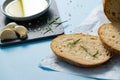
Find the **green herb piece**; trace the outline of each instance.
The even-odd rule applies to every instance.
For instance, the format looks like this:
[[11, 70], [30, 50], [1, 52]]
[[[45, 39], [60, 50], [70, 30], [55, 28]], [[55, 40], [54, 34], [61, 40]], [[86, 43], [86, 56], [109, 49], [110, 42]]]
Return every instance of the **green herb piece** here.
[[51, 25], [57, 21], [60, 17], [58, 17], [56, 18], [51, 21], [48, 20], [48, 23], [47, 21], [48, 25]]
[[56, 18], [51, 21], [47, 20], [48, 27], [49, 26], [53, 24], [58, 25], [56, 27], [68, 21], [66, 20], [67, 21], [57, 22], [57, 20], [61, 17], [58, 17]]
[[81, 46], [82, 49], [91, 56], [94, 57], [91, 53], [88, 52], [87, 48], [86, 48], [83, 46]]
[[51, 21], [49, 19], [47, 20], [48, 28], [46, 28], [46, 32], [45, 30], [44, 34], [50, 31], [54, 32], [53, 31], [52, 28], [50, 26], [54, 25], [52, 24], [57, 25], [56, 27], [60, 25], [65, 22], [66, 22], [68, 21], [58, 22], [56, 21], [61, 17], [58, 17], [56, 18]]
[[51, 21], [49, 21], [49, 18], [47, 21], [48, 27], [47, 27], [45, 32], [43, 33], [45, 34], [50, 31], [54, 32], [53, 31], [52, 29], [53, 28], [49, 27], [61, 17], [58, 17], [56, 18]]
[[93, 55], [95, 58], [98, 53], [99, 55], [99, 50], [97, 50], [95, 54]]
[[50, 31], [54, 32], [53, 31], [51, 27], [46, 28], [46, 31], [43, 33], [45, 34]]
[[83, 50], [84, 48], [84, 51], [88, 53], [87, 47], [86, 49], [85, 47], [80, 45]]
[[69, 21], [66, 21], [68, 20], [61, 22], [57, 22], [53, 23], [58, 25], [55, 27], [57, 27], [62, 24]]
[[72, 41], [74, 42], [67, 44], [72, 46], [76, 44], [80, 41], [80, 40], [81, 39], [78, 39], [74, 41]]

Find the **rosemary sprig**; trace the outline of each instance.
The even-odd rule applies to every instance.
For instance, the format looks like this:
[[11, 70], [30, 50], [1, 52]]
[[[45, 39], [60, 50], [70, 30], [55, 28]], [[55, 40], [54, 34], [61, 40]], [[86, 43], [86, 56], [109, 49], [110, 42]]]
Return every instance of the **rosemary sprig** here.
[[53, 28], [49, 27], [61, 17], [58, 17], [56, 18], [51, 21], [49, 21], [49, 18], [47, 21], [48, 27], [47, 27], [45, 32], [43, 33], [45, 34], [50, 31], [54, 32], [53, 31], [52, 29]]
[[61, 22], [57, 22], [53, 23], [58, 25], [55, 27], [57, 27], [62, 24], [69, 21], [66, 21], [68, 20]]
[[83, 46], [80, 47], [83, 48], [85, 52], [87, 52], [90, 56], [95, 57], [96, 57], [96, 56], [99, 52], [99, 50], [96, 51], [96, 53], [92, 55], [92, 54], [88, 52], [87, 48], [86, 48]]
[[45, 34], [50, 31], [54, 32], [53, 31], [51, 27], [47, 27], [45, 32], [43, 33]]
[[97, 50], [95, 54], [93, 55], [95, 58], [98, 53], [99, 55], [99, 50]]
[[51, 21], [48, 20], [47, 24], [50, 25], [51, 25], [57, 21], [60, 17], [58, 17], [56, 18]]
[[89, 54], [90, 56], [95, 57], [90, 53], [88, 51], [86, 47], [85, 49], [85, 47], [80, 45], [81, 47], [82, 49], [83, 47], [83, 50]]
[[67, 44], [72, 46], [76, 44], [80, 41], [80, 40], [81, 39], [78, 39], [74, 41], [72, 41], [74, 42]]
[[80, 46], [84, 51], [88, 53], [87, 47], [86, 49], [85, 47], [80, 45]]
[[56, 27], [62, 24], [63, 23], [67, 22], [68, 21], [58, 22], [56, 21], [61, 17], [56, 17], [58, 18], [54, 18], [51, 22], [48, 18], [47, 22], [48, 28], [46, 28], [46, 32], [45, 30], [44, 34], [50, 31], [54, 32], [53, 31], [51, 27], [53, 25], [58, 25]]

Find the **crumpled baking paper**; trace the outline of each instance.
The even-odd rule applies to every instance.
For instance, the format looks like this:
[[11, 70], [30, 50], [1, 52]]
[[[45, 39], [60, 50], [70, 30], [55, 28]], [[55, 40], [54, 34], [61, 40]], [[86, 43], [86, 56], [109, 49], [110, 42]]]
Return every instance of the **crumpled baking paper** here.
[[[96, 67], [88, 68], [78, 67], [67, 63], [59, 59], [53, 54], [51, 54], [51, 55], [42, 59], [39, 66], [41, 69], [48, 70], [53, 70], [62, 72], [69, 73], [77, 75], [80, 75], [88, 77], [104, 79], [120, 79], [120, 55], [116, 55], [114, 56], [106, 63]], [[103, 10], [103, 6], [101, 5], [99, 6], [92, 11], [90, 15], [89, 15], [87, 19], [86, 19], [77, 27], [72, 31], [75, 33], [81, 33], [79, 32], [86, 33], [96, 35], [98, 35], [97, 31], [100, 26], [105, 23], [109, 23], [109, 21], [104, 14]]]
[[73, 33], [78, 33], [82, 32], [83, 33], [87, 33], [95, 35], [97, 35], [98, 28], [103, 24], [106, 23], [110, 23], [110, 22], [106, 17], [103, 10], [103, 5], [101, 5], [99, 6], [93, 10], [89, 16], [79, 25], [78, 24], [78, 28], [77, 26], [73, 31]]

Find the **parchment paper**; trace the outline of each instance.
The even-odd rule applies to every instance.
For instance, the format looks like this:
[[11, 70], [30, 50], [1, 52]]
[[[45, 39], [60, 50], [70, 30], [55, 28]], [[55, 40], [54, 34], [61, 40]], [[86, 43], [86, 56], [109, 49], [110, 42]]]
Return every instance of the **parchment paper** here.
[[[46, 68], [62, 72], [71, 73], [71, 74], [80, 75], [84, 76], [97, 78], [108, 79], [120, 79], [120, 55], [116, 55], [114, 56], [106, 63], [96, 67], [90, 68], [77, 67], [67, 63], [59, 59], [53, 54], [51, 54], [51, 55], [42, 59], [40, 65], [41, 70], [42, 68]], [[97, 31], [100, 26], [101, 25], [105, 23], [109, 23], [108, 19], [105, 16], [103, 12], [103, 8], [101, 4], [100, 6], [99, 6], [93, 10], [86, 20], [84, 21], [77, 27], [73, 30], [74, 33], [78, 33], [80, 32], [87, 33], [95, 35], [97, 35]]]
[[82, 32], [83, 33], [87, 33], [95, 35], [97, 35], [98, 28], [103, 24], [106, 23], [110, 23], [110, 22], [106, 17], [103, 11], [103, 5], [99, 5], [98, 7], [94, 9], [86, 19], [79, 25], [78, 24], [78, 28], [77, 26], [73, 31], [73, 33], [78, 33]]

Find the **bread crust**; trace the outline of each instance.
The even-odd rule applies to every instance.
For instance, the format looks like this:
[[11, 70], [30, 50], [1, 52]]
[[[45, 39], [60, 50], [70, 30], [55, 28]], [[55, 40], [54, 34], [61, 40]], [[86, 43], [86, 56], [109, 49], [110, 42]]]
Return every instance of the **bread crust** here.
[[[107, 4], [108, 0], [103, 0], [103, 9], [105, 14], [107, 18], [111, 21], [111, 20], [107, 14]], [[113, 22], [113, 21], [112, 20], [112, 22]]]
[[113, 53], [117, 53], [118, 54], [119, 53], [120, 55], [120, 50], [116, 48], [114, 48], [112, 44], [110, 44], [106, 41], [104, 39], [101, 34], [103, 32], [101, 32], [103, 28], [107, 25], [108, 26], [114, 24], [112, 23], [107, 23], [102, 25], [101, 25], [98, 30], [98, 34], [101, 40], [104, 45], [105, 46]]
[[107, 61], [111, 58], [111, 52], [107, 57], [106, 55], [105, 59], [100, 62], [91, 64], [86, 64], [85, 61], [79, 60], [79, 61], [72, 59], [69, 57], [67, 57], [63, 55], [61, 55], [61, 52], [57, 51], [54, 46], [55, 45], [57, 40], [63, 40], [60, 38], [65, 37], [67, 37], [69, 35], [70, 36], [71, 35], [75, 36], [73, 35], [79, 35], [91, 37], [98, 38], [97, 36], [87, 35], [89, 34], [85, 34], [79, 33], [81, 34], [66, 34], [59, 36], [52, 41], [50, 45], [51, 48], [54, 54], [59, 58], [69, 63], [77, 66], [86, 67], [92, 67], [97, 66], [101, 64], [106, 62]]
[[[113, 18], [108, 14], [112, 14], [110, 10], [109, 11], [109, 7], [110, 9], [114, 9], [115, 7], [113, 6], [117, 6], [112, 4], [111, 6], [107, 6], [112, 3], [109, 2], [112, 0], [103, 0], [103, 2], [104, 12], [107, 18], [113, 23], [119, 23], [120, 21], [119, 17], [120, 18], [119, 16], [118, 19], [114, 16], [116, 15], [111, 15], [115, 17]], [[118, 12], [117, 14], [119, 14]], [[114, 1], [115, 0], [113, 0], [113, 1]]]

